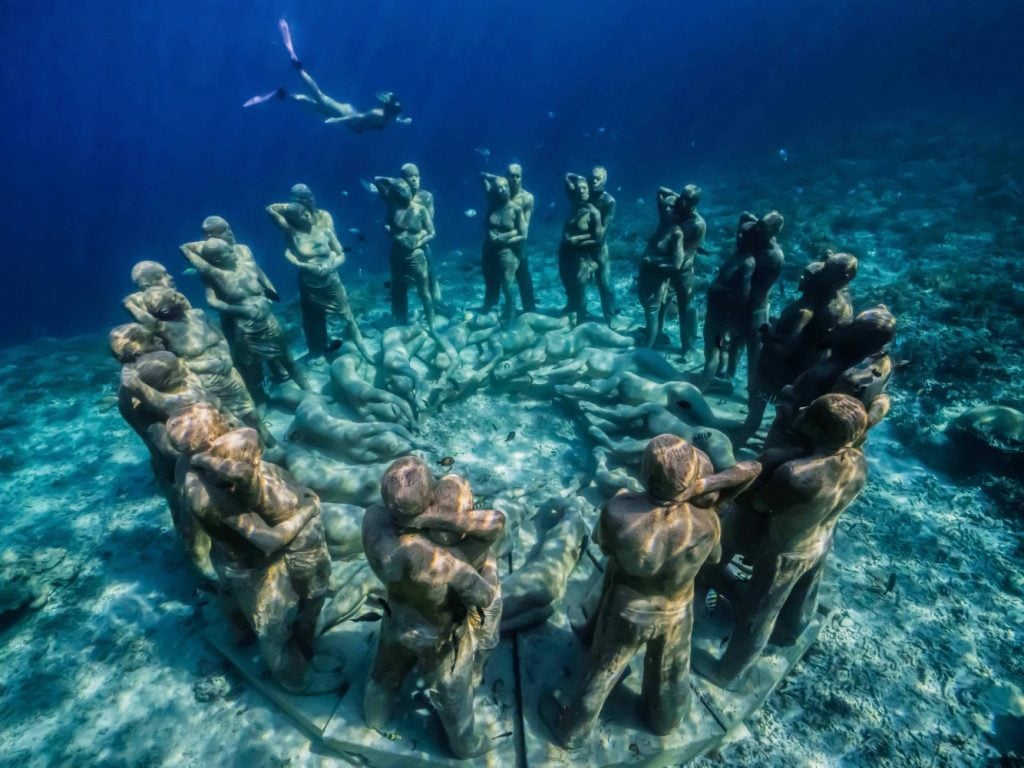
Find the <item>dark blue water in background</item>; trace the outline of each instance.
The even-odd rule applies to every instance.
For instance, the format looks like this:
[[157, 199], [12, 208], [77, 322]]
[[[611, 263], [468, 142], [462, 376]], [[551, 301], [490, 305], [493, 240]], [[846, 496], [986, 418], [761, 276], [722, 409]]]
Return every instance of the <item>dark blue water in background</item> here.
[[[352, 266], [384, 271], [387, 245], [375, 228], [382, 207], [358, 183], [415, 160], [438, 199], [439, 250], [476, 246], [480, 224], [461, 215], [467, 207], [483, 208], [475, 174], [518, 159], [538, 200], [565, 204], [559, 181], [566, 169], [586, 172], [595, 160], [606, 164], [626, 200], [651, 193], [661, 183], [677, 186], [727, 168], [767, 174], [784, 146], [795, 160], [804, 148], [913, 111], [931, 115], [939, 131], [944, 120], [971, 118], [980, 128], [1011, 129], [1024, 123], [1021, 43], [1024, 6], [1019, 0], [976, 2], [845, 0], [675, 2], [552, 0], [505, 2], [354, 0], [323, 2], [92, 0], [86, 3], [3, 0], [0, 24], [0, 73], [4, 118], [0, 123], [0, 216], [4, 265], [0, 286], [0, 344], [101, 329], [123, 318], [117, 302], [130, 288], [127, 271], [138, 258], [159, 258], [178, 272], [184, 266], [175, 246], [198, 235], [199, 221], [211, 212], [225, 215], [275, 279], [291, 293], [293, 278], [281, 255], [281, 240], [261, 208], [285, 197], [292, 182], [307, 181], [344, 230], [358, 225], [369, 239], [352, 258]], [[245, 98], [281, 86], [300, 88], [277, 30], [280, 17], [289, 20], [300, 57], [328, 94], [369, 107], [377, 90], [396, 90], [414, 124], [363, 136], [324, 124], [297, 104], [274, 102], [243, 111]], [[198, 299], [195, 281], [179, 280]]]

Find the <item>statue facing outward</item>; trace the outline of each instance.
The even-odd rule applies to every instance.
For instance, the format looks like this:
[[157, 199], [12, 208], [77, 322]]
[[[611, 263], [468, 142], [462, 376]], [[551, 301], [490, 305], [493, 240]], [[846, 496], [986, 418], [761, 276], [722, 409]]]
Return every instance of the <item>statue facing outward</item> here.
[[665, 734], [676, 728], [689, 705], [690, 644], [693, 616], [694, 579], [705, 561], [719, 559], [720, 524], [714, 508], [746, 488], [761, 470], [758, 462], [743, 462], [714, 475], [709, 458], [681, 438], [665, 434], [650, 440], [640, 467], [645, 493], [619, 492], [602, 510], [594, 538], [608, 558], [599, 608], [584, 634], [593, 636], [585, 673], [574, 695], [560, 711], [557, 721], [550, 723], [557, 739], [568, 749], [581, 748], [592, 733], [606, 699], [632, 657], [646, 645], [642, 692], [647, 723], [655, 733]]
[[380, 483], [383, 503], [367, 509], [363, 523], [363, 546], [371, 567], [387, 588], [388, 609], [382, 621], [376, 657], [364, 692], [364, 719], [369, 727], [380, 729], [388, 722], [397, 693], [408, 673], [418, 666], [427, 686], [427, 694], [444, 727], [452, 751], [462, 759], [485, 753], [493, 744], [478, 726], [474, 714], [474, 698], [487, 654], [497, 643], [501, 612], [500, 582], [491, 545], [505, 532], [505, 514], [491, 510], [473, 510], [473, 494], [466, 480], [450, 474], [435, 482], [423, 460], [408, 456], [391, 464]]

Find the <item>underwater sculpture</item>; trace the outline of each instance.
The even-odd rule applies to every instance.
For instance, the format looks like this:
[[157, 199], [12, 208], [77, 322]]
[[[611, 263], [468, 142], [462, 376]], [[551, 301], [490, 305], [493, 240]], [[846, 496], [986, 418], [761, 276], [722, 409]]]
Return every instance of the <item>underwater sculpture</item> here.
[[[509, 182], [510, 200], [521, 208], [523, 214], [524, 224], [523, 241], [516, 246], [517, 256], [519, 263], [516, 273], [516, 280], [519, 290], [523, 311], [529, 313], [537, 310], [533, 280], [529, 265], [526, 241], [529, 235], [529, 228], [534, 208], [534, 196], [522, 186], [523, 172], [522, 166], [517, 163], [508, 164], [505, 176]], [[491, 303], [496, 305], [497, 299], [496, 295]], [[484, 306], [488, 304], [485, 297]]]
[[488, 651], [496, 645], [501, 612], [501, 591], [492, 546], [504, 531], [505, 517], [500, 511], [474, 510], [472, 493], [467, 481], [450, 474], [435, 482], [424, 461], [409, 456], [392, 464], [381, 479], [382, 504], [367, 509], [363, 523], [364, 551], [374, 571], [386, 587], [389, 607], [383, 618], [376, 655], [364, 693], [363, 715], [369, 727], [381, 729], [388, 723], [401, 682], [417, 665], [426, 682], [429, 698], [442, 723], [452, 750], [460, 759], [482, 754], [492, 747], [490, 740], [478, 727], [474, 713], [474, 698]]
[[419, 296], [428, 328], [434, 324], [434, 300], [430, 282], [431, 276], [426, 247], [435, 237], [432, 218], [428, 210], [415, 200], [411, 188], [404, 180], [387, 177], [376, 177], [373, 183], [388, 208], [386, 229], [392, 241], [389, 259], [391, 275], [391, 298], [392, 314], [399, 324], [408, 324], [408, 290], [411, 285]]
[[846, 288], [855, 276], [858, 265], [857, 259], [850, 254], [829, 252], [823, 261], [813, 262], [805, 268], [798, 285], [801, 296], [785, 308], [779, 317], [759, 329], [762, 339], [762, 348], [753, 384], [748, 393], [748, 415], [742, 428], [733, 438], [738, 446], [743, 445], [759, 428], [768, 402], [776, 400], [784, 387], [794, 382], [798, 377], [828, 354], [828, 344], [834, 331], [852, 321], [853, 315], [852, 305]]
[[185, 296], [170, 288], [154, 286], [146, 290], [140, 297], [136, 293], [125, 299], [125, 306], [138, 322], [161, 338], [166, 348], [181, 358], [207, 391], [218, 398], [223, 409], [257, 431], [268, 447], [275, 445], [276, 441], [264, 424], [242, 378], [233, 364], [227, 343], [222, 333], [209, 319], [202, 310], [193, 309]]
[[776, 407], [776, 414], [766, 439], [765, 448], [773, 448], [788, 445], [791, 440], [790, 430], [801, 409], [820, 396], [833, 392], [848, 394], [860, 400], [867, 411], [867, 431], [879, 423], [889, 411], [891, 402], [885, 391], [893, 372], [893, 361], [886, 350], [896, 335], [897, 320], [883, 304], [857, 314], [852, 321], [833, 333], [828, 344], [829, 356], [811, 367], [783, 389]]
[[405, 400], [389, 391], [376, 387], [364, 378], [364, 373], [370, 366], [361, 358], [352, 354], [338, 356], [331, 364], [330, 375], [332, 390], [336, 399], [352, 408], [359, 417], [367, 420], [399, 423], [412, 430], [418, 429], [416, 417], [409, 403]]
[[138, 299], [145, 290], [151, 287], [161, 287], [176, 289], [175, 282], [165, 266], [158, 262], [150, 260], [144, 260], [133, 265], [130, 275], [133, 283], [138, 290], [133, 296]]
[[331, 563], [320, 518], [320, 501], [313, 492], [297, 483], [286, 470], [263, 461], [259, 438], [252, 429], [238, 429], [215, 438], [206, 450], [191, 455], [191, 468], [182, 480], [182, 497], [212, 541], [211, 558], [220, 580], [257, 637], [262, 656], [277, 682], [293, 693], [318, 693], [336, 688], [342, 680], [334, 671], [318, 671], [313, 665], [316, 623], [327, 594]]
[[758, 365], [761, 339], [759, 330], [768, 320], [770, 290], [780, 276], [785, 256], [774, 238], [783, 227], [784, 218], [774, 210], [760, 219], [749, 213], [740, 214], [735, 251], [720, 267], [708, 290], [704, 335], [705, 359], [701, 390], [713, 385], [730, 390], [744, 346], [747, 352], [748, 376], [748, 391], [751, 387]]
[[379, 462], [395, 458], [416, 449], [431, 450], [431, 445], [418, 439], [400, 424], [383, 422], [359, 422], [346, 420], [332, 414], [325, 400], [314, 393], [304, 398], [295, 413], [295, 417], [289, 431], [290, 440], [315, 447], [337, 458], [355, 463], [365, 464]]
[[620, 492], [603, 507], [594, 538], [608, 558], [599, 608], [584, 633], [593, 636], [586, 669], [577, 689], [560, 710], [556, 721], [550, 723], [558, 741], [571, 750], [582, 747], [592, 732], [607, 697], [633, 655], [646, 645], [643, 679], [643, 697], [646, 723], [656, 734], [666, 734], [678, 725], [690, 702], [689, 673], [694, 578], [704, 561], [718, 558], [720, 527], [715, 508], [750, 484], [760, 470], [758, 462], [744, 462], [714, 475], [707, 457], [677, 436], [661, 435], [651, 440], [644, 453], [641, 468], [645, 493]]
[[[279, 300], [273, 286], [253, 260], [238, 258], [239, 247], [217, 238], [210, 238], [200, 243], [187, 243], [180, 247], [181, 252], [202, 277], [206, 290], [207, 304], [220, 313], [222, 329], [226, 324], [231, 328], [233, 357], [249, 391], [258, 403], [265, 402], [263, 363], [279, 367], [302, 389], [310, 388], [305, 378], [294, 362], [281, 326], [271, 309], [270, 300]], [[225, 323], [224, 317], [231, 317], [232, 321]]]
[[704, 241], [707, 224], [697, 211], [701, 192], [700, 188], [693, 184], [685, 186], [678, 194], [665, 187], [658, 189], [657, 202], [659, 222], [655, 232], [649, 240], [640, 263], [638, 279], [638, 294], [645, 316], [644, 346], [652, 347], [662, 339], [665, 319], [670, 301], [670, 293], [675, 296], [679, 311], [681, 348], [685, 354], [696, 341], [697, 325], [697, 311], [692, 301], [694, 286], [694, 260]]
[[[424, 208], [428, 213], [432, 223], [436, 221], [434, 198], [433, 194], [422, 187], [422, 178], [418, 167], [412, 163], [404, 163], [400, 170], [401, 177], [409, 187], [414, 201]], [[426, 258], [429, 277], [430, 291], [435, 307], [441, 300], [441, 290], [431, 258], [431, 248], [429, 242], [424, 244], [423, 248]]]
[[289, 53], [291, 63], [312, 94], [289, 92], [283, 86], [271, 92], [252, 97], [243, 104], [243, 109], [275, 99], [291, 99], [307, 106], [313, 111], [325, 117], [325, 123], [340, 123], [356, 133], [380, 130], [392, 122], [407, 125], [412, 122], [411, 118], [400, 116], [403, 107], [393, 92], [381, 92], [376, 95], [379, 106], [360, 112], [350, 103], [337, 101], [324, 93], [314, 79], [305, 69], [294, 48], [289, 27], [285, 19], [279, 19], [279, 27], [285, 46]]
[[601, 218], [601, 226], [597, 236], [599, 247], [597, 253], [595, 278], [598, 288], [603, 317], [606, 323], [610, 325], [617, 312], [611, 280], [610, 257], [607, 241], [607, 235], [616, 211], [616, 200], [606, 189], [608, 174], [604, 166], [595, 166], [592, 170], [589, 179], [589, 201], [599, 213]]
[[300, 303], [302, 313], [303, 329], [310, 355], [314, 357], [324, 356], [334, 345], [328, 343], [327, 315], [335, 315], [342, 320], [349, 340], [365, 358], [370, 358], [357, 322], [352, 312], [345, 289], [337, 270], [345, 261], [344, 250], [338, 241], [330, 214], [316, 207], [314, 198], [306, 185], [298, 183], [292, 187], [292, 202], [272, 204], [265, 209], [283, 234], [286, 245], [285, 258], [298, 268]]
[[[527, 223], [522, 208], [512, 200], [509, 183], [506, 178], [487, 173], [481, 173], [481, 181], [487, 201], [485, 221], [485, 238], [482, 248], [482, 261], [485, 283], [485, 299], [483, 311], [490, 312], [498, 301], [492, 286], [496, 284], [504, 301], [502, 312], [502, 322], [507, 326], [516, 315], [515, 287], [519, 265], [519, 255], [523, 250], [527, 233]], [[488, 298], [494, 301], [488, 305]]]
[[1003, 405], [986, 404], [972, 408], [960, 414], [947, 425], [944, 431], [947, 444], [942, 446], [943, 452], [954, 457], [948, 469], [955, 472], [991, 472], [1019, 477], [1024, 475], [1024, 413], [1017, 409]]
[[717, 684], [730, 689], [738, 687], [769, 641], [783, 645], [793, 644], [816, 614], [818, 589], [839, 517], [862, 490], [867, 478], [867, 462], [858, 447], [868, 426], [868, 414], [860, 401], [844, 394], [828, 394], [814, 400], [798, 417], [793, 429], [805, 443], [797, 448], [768, 450], [761, 457], [765, 469], [725, 521], [725, 539], [749, 541], [748, 560], [753, 561], [753, 572], [729, 642], [720, 659], [698, 664], [698, 672]]
[[584, 177], [568, 172], [564, 178], [565, 189], [573, 208], [564, 225], [558, 251], [559, 276], [566, 292], [567, 302], [565, 311], [570, 317], [573, 325], [587, 321], [586, 285], [594, 280], [600, 271], [598, 261], [603, 240], [603, 226], [600, 212], [591, 204], [589, 183]]
[[108, 341], [111, 352], [115, 359], [123, 365], [134, 363], [140, 356], [151, 352], [162, 351], [166, 349], [161, 338], [152, 331], [141, 324], [132, 322], [120, 325], [112, 329], [108, 336]]

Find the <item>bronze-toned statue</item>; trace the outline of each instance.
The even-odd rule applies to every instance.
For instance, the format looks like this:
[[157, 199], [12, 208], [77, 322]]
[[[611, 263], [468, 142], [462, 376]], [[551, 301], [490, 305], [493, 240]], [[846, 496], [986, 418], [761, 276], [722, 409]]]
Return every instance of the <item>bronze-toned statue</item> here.
[[590, 736], [607, 697], [634, 653], [646, 646], [642, 692], [648, 724], [655, 733], [665, 734], [677, 727], [691, 700], [688, 682], [695, 577], [704, 561], [718, 559], [720, 526], [715, 507], [744, 489], [761, 470], [758, 462], [745, 462], [714, 475], [708, 457], [675, 435], [661, 435], [650, 440], [640, 467], [646, 493], [620, 492], [603, 507], [594, 539], [608, 556], [600, 605], [587, 632], [593, 636], [586, 670], [578, 688], [552, 727], [558, 740], [569, 749], [580, 748]]
[[434, 300], [430, 283], [430, 270], [426, 248], [435, 235], [432, 217], [428, 209], [416, 201], [410, 186], [404, 180], [387, 177], [376, 177], [373, 183], [388, 208], [386, 229], [393, 241], [390, 253], [392, 314], [397, 322], [404, 325], [408, 323], [408, 290], [411, 285], [420, 298], [427, 326], [432, 328], [434, 321]]
[[484, 311], [490, 311], [494, 305], [488, 305], [488, 284], [496, 283], [504, 300], [502, 319], [505, 326], [511, 323], [516, 313], [515, 294], [513, 288], [516, 284], [519, 258], [526, 240], [527, 228], [526, 221], [522, 208], [512, 201], [509, 183], [506, 178], [482, 172], [481, 179], [487, 202], [485, 225], [485, 239], [482, 251], [482, 262], [485, 279], [485, 292]]
[[569, 172], [565, 177], [565, 189], [573, 208], [564, 225], [558, 252], [559, 275], [567, 296], [566, 310], [574, 325], [587, 321], [585, 286], [601, 277], [599, 260], [603, 241], [603, 226], [601, 214], [590, 201], [590, 189], [587, 178]]

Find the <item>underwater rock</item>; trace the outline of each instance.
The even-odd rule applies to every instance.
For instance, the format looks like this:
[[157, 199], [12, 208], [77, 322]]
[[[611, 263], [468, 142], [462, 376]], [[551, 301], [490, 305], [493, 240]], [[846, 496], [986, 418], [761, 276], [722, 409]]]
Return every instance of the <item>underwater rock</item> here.
[[44, 548], [27, 555], [12, 549], [4, 550], [0, 555], [0, 630], [14, 624], [30, 611], [40, 609], [57, 589], [74, 581], [79, 571], [79, 564], [67, 557], [67, 550], [60, 548]]
[[954, 466], [970, 473], [984, 471], [1024, 478], [1024, 413], [1013, 408], [999, 405], [982, 405], [968, 410], [958, 416], [945, 428], [945, 434], [956, 450], [959, 460]]

